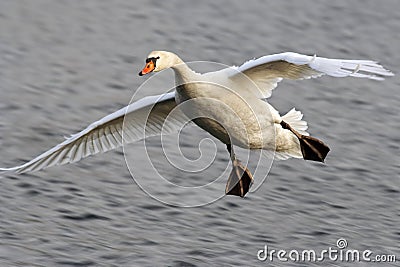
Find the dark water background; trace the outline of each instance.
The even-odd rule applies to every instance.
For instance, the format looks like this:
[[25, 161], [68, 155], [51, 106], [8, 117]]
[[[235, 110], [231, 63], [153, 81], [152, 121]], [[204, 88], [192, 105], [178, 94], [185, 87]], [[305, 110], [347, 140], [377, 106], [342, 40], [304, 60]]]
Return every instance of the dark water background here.
[[[337, 79], [326, 77], [322, 79], [281, 83], [270, 102], [283, 113], [295, 106], [304, 113], [312, 134], [328, 143], [332, 149], [325, 165], [297, 160], [275, 162], [266, 181], [259, 190], [244, 198], [226, 197], [212, 204], [196, 208], [178, 208], [165, 205], [151, 198], [137, 187], [125, 165], [121, 149], [91, 158], [74, 165], [58, 167], [29, 175], [7, 175], [0, 179], [0, 266], [318, 266], [350, 266], [354, 264], [329, 261], [323, 263], [259, 262], [255, 254], [267, 244], [272, 249], [311, 249], [320, 250], [335, 247], [337, 238], [346, 238], [351, 249], [370, 249], [376, 254], [395, 254], [400, 258], [400, 148], [400, 99], [398, 75], [383, 82], [355, 79]], [[285, 51], [292, 51], [335, 58], [363, 58], [377, 60], [397, 74], [400, 68], [400, 3], [396, 0], [374, 1], [290, 1], [0, 1], [0, 162], [2, 166], [12, 166], [23, 162], [61, 141], [63, 136], [76, 132], [95, 120], [127, 104], [144, 79], [137, 76], [148, 53], [154, 49], [174, 51], [187, 61], [206, 60], [237, 65], [253, 57]], [[148, 92], [148, 95], [161, 93], [163, 83], [170, 83], [173, 77], [171, 72], [166, 81], [160, 79], [160, 87]], [[218, 156], [216, 172], [225, 166], [227, 158], [226, 154]], [[134, 174], [145, 177], [147, 170], [139, 168]], [[375, 266], [370, 263], [358, 263], [353, 266]], [[383, 262], [380, 266], [399, 266]]]

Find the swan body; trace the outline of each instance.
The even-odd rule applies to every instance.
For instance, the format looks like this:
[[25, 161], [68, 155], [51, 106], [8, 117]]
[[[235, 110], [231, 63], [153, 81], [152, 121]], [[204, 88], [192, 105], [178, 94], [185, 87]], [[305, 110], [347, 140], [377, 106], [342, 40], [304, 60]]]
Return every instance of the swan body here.
[[[250, 94], [249, 95], [241, 94], [235, 91], [233, 82], [228, 79], [217, 79], [225, 76], [220, 72], [201, 76], [194, 82], [184, 81], [176, 87], [176, 93], [175, 98], [177, 104], [185, 114], [194, 121], [194, 123], [218, 139], [225, 144], [232, 143], [243, 148], [258, 149], [267, 148], [272, 149], [275, 142], [273, 128], [274, 120], [279, 123], [279, 114], [275, 112], [275, 119], [272, 118], [270, 111], [275, 109], [266, 102]], [[243, 86], [254, 86], [251, 81], [247, 81]], [[189, 103], [185, 104], [187, 100]]]
[[[75, 162], [85, 157], [116, 148], [125, 143], [130, 143], [153, 135], [178, 132], [181, 124], [189, 119], [225, 144], [231, 156], [234, 168], [227, 184], [227, 193], [243, 196], [251, 185], [252, 180], [251, 173], [235, 159], [233, 149], [234, 145], [250, 149], [262, 149], [276, 152], [275, 157], [280, 160], [292, 157], [323, 161], [329, 150], [326, 145], [317, 139], [310, 137], [306, 131], [309, 126], [302, 119], [302, 113], [293, 109], [283, 116], [273, 107], [266, 100], [282, 79], [293, 79], [297, 80], [315, 78], [325, 75], [336, 77], [354, 77], [381, 80], [394, 74], [372, 60], [353, 60], [331, 59], [288, 52], [266, 56], [249, 61], [238, 67], [230, 67], [218, 71], [201, 74], [195, 72], [174, 53], [163, 51], [153, 51], [148, 55], [144, 69], [139, 74], [140, 76], [170, 68], [174, 70], [176, 85], [175, 91], [157, 96], [146, 97], [95, 122], [82, 131], [68, 138], [63, 142], [28, 162], [19, 166], [8, 168], [0, 168], [0, 171], [13, 171], [19, 173], [37, 171], [51, 166]], [[239, 188], [232, 184], [232, 177], [236, 177]]]

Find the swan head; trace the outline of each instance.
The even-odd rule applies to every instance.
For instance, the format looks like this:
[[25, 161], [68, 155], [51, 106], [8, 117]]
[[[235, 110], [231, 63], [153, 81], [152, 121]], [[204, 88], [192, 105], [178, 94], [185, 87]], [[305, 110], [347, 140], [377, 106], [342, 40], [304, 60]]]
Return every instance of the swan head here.
[[182, 63], [182, 61], [178, 56], [173, 53], [164, 51], [152, 51], [148, 56], [146, 60], [146, 64], [142, 71], [140, 73], [139, 71], [139, 76], [142, 76], [152, 72], [156, 72], [172, 67], [177, 64]]

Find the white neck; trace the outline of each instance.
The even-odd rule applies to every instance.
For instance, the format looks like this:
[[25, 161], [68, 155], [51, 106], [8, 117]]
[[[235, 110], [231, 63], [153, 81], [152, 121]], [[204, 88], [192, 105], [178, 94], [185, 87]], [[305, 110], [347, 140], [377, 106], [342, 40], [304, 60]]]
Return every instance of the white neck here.
[[181, 62], [174, 65], [171, 67], [174, 71], [175, 72], [175, 76], [176, 84], [179, 85], [192, 82], [198, 80], [198, 78], [197, 78], [199, 74], [190, 69], [189, 66], [180, 59], [178, 60]]

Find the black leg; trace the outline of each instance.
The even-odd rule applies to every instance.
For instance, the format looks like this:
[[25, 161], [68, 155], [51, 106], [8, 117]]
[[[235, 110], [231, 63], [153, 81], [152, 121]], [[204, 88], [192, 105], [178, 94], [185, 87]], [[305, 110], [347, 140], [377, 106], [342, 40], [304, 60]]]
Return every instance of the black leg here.
[[230, 156], [232, 163], [236, 160], [236, 158], [235, 154], [233, 150], [233, 148], [231, 144], [227, 144], [226, 147], [230, 155]]
[[231, 158], [233, 168], [227, 182], [225, 193], [228, 195], [236, 195], [242, 197], [248, 192], [250, 188], [253, 183], [253, 178], [251, 172], [237, 160], [231, 144], [227, 144], [226, 146]]
[[231, 155], [232, 151], [232, 145], [231, 144], [227, 144], [226, 147], [230, 155]]
[[304, 159], [307, 160], [311, 160], [315, 161], [324, 162], [324, 160], [326, 156], [330, 150], [330, 148], [321, 141], [318, 139], [310, 136], [306, 136], [301, 134], [295, 130], [287, 123], [283, 121], [280, 123], [283, 129], [286, 129], [291, 131], [299, 140], [302, 153]]

